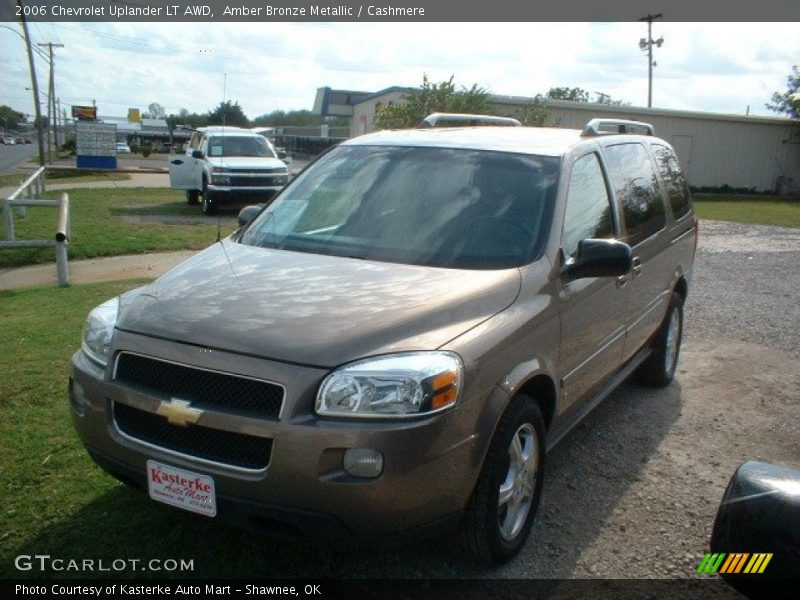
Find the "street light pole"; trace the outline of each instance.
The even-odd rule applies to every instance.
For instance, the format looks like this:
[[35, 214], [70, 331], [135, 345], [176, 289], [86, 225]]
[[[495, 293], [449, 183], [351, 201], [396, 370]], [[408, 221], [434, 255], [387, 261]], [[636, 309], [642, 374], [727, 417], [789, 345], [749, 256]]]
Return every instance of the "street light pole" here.
[[648, 36], [646, 40], [644, 38], [640, 39], [639, 45], [642, 50], [647, 49], [648, 55], [648, 108], [652, 107], [652, 90], [653, 68], [656, 64], [653, 60], [653, 44], [660, 48], [663, 43], [663, 36], [657, 40], [653, 40], [652, 35], [652, 24], [653, 20], [664, 18], [662, 13], [657, 14], [649, 14], [639, 19], [639, 21], [646, 21], [648, 24]]
[[21, 0], [17, 0], [17, 4], [20, 9], [20, 20], [23, 28], [29, 63], [33, 92], [37, 126], [37, 133], [39, 152], [39, 162], [40, 166], [45, 166], [44, 147], [42, 131], [41, 113], [39, 103], [39, 97], [38, 88], [33, 57], [33, 52], [28, 29], [24, 14], [24, 8]]
[[[54, 125], [53, 121], [57, 121], [57, 117], [54, 87], [54, 64], [53, 47], [59, 47], [64, 48], [63, 44], [49, 42], [36, 44], [42, 47], [48, 47], [49, 51], [50, 74], [49, 74], [48, 113], [48, 159], [50, 156], [51, 151], [50, 140], [50, 130]], [[56, 127], [53, 132], [56, 149], [58, 148], [58, 133]]]

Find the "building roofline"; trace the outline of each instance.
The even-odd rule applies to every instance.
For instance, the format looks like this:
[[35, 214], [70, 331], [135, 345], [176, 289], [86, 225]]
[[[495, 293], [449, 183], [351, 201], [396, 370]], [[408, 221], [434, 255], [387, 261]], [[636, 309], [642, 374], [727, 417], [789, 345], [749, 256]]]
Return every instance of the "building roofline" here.
[[352, 103], [353, 105], [357, 105], [370, 100], [387, 94], [396, 92], [401, 93], [411, 93], [417, 90], [417, 88], [406, 87], [402, 86], [391, 86], [377, 92], [372, 93], [365, 97], [360, 99], [357, 101]]
[[622, 114], [642, 114], [655, 116], [674, 117], [741, 122], [746, 123], [779, 124], [790, 125], [798, 122], [787, 117], [751, 115], [741, 115], [700, 111], [690, 111], [686, 110], [613, 105], [562, 100], [548, 99], [544, 101], [546, 106], [595, 112], [599, 110], [618, 112]]

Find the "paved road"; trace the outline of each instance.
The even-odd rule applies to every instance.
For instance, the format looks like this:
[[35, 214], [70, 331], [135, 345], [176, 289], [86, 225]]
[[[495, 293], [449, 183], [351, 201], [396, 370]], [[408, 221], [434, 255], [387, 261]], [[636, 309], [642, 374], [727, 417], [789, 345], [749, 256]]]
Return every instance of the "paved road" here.
[[0, 174], [7, 174], [17, 172], [16, 168], [20, 163], [25, 162], [37, 152], [35, 144], [8, 145], [0, 144]]

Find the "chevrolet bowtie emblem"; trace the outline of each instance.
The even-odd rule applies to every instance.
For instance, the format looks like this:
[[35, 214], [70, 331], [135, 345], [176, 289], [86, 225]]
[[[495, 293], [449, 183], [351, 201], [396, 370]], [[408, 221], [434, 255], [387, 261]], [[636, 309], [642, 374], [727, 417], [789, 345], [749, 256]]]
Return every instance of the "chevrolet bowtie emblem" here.
[[199, 409], [192, 408], [190, 402], [173, 398], [168, 402], [162, 401], [157, 410], [157, 414], [167, 418], [168, 422], [177, 426], [186, 427], [190, 424], [197, 424], [204, 411]]

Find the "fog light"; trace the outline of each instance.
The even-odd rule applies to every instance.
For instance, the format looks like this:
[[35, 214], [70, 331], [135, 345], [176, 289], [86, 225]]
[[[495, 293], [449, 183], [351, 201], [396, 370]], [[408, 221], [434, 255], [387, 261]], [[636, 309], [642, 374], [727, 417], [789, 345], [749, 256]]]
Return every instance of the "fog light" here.
[[70, 404], [75, 413], [77, 413], [80, 417], [84, 415], [86, 405], [88, 401], [84, 390], [80, 384], [70, 377], [69, 382], [69, 398]]
[[384, 458], [381, 452], [375, 450], [365, 449], [347, 449], [344, 455], [343, 462], [343, 467], [346, 473], [354, 477], [369, 478], [374, 478], [379, 476], [383, 472]]

